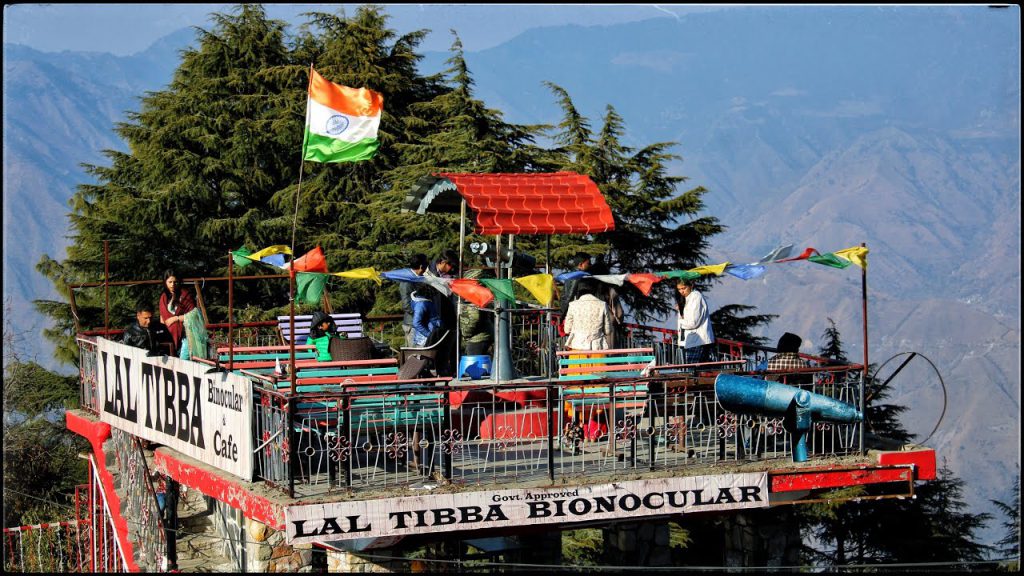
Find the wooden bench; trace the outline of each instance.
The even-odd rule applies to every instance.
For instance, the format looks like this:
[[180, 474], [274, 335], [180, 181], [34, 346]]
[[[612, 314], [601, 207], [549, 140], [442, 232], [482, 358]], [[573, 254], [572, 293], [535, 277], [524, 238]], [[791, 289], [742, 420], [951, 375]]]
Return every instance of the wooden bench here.
[[[292, 329], [290, 316], [277, 316], [278, 322], [278, 330], [283, 344], [290, 344], [293, 333], [298, 339], [296, 344], [305, 344], [311, 327], [312, 315], [295, 315], [294, 332]], [[348, 338], [355, 338], [363, 336], [362, 318], [360, 313], [335, 313], [329, 315], [334, 319], [339, 334], [343, 334]]]
[[[650, 367], [655, 360], [653, 348], [633, 348], [629, 349], [614, 349], [590, 351], [560, 351], [556, 353], [559, 358], [559, 380], [588, 380], [608, 378], [640, 378], [644, 370]], [[570, 356], [582, 356], [575, 358], [570, 358]]]
[[574, 452], [578, 450], [578, 440], [595, 440], [606, 434], [613, 422], [619, 420], [626, 409], [644, 408], [648, 390], [646, 383], [637, 382], [615, 383], [615, 379], [641, 379], [651, 368], [656, 360], [653, 348], [632, 348], [591, 351], [559, 351], [559, 381], [573, 381], [610, 380], [614, 381], [561, 387], [560, 392], [562, 414], [566, 421], [563, 432], [566, 437], [576, 434], [577, 438], [567, 439]]

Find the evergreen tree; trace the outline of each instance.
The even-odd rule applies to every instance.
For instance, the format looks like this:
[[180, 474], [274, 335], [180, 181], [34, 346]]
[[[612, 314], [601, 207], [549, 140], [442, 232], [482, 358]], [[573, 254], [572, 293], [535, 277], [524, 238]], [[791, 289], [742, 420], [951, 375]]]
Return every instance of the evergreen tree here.
[[[583, 237], [571, 235], [553, 241], [553, 258], [565, 269], [572, 255], [580, 251], [604, 256], [604, 261], [612, 273], [639, 271], [684, 269], [694, 267], [703, 261], [710, 237], [724, 229], [713, 216], [696, 217], [704, 207], [702, 197], [708, 191], [700, 185], [680, 193], [676, 189], [687, 182], [687, 177], [668, 175], [668, 163], [682, 158], [668, 151], [675, 143], [659, 142], [635, 150], [620, 143], [626, 128], [623, 121], [611, 105], [607, 107], [601, 130], [594, 136], [588, 119], [579, 112], [566, 90], [549, 81], [548, 86], [555, 94], [564, 113], [554, 138], [558, 146], [553, 152], [555, 169], [586, 174], [598, 185], [607, 200], [615, 219], [615, 230]], [[635, 319], [641, 323], [670, 311], [670, 306], [660, 298], [642, 296], [637, 290], [625, 290], [623, 296]], [[660, 283], [655, 289], [664, 293], [665, 289]]]
[[752, 331], [762, 325], [767, 326], [778, 315], [770, 314], [763, 315], [755, 314], [740, 316], [740, 314], [755, 310], [757, 307], [738, 304], [732, 304], [720, 307], [710, 315], [714, 333], [716, 338], [752, 344], [756, 346], [766, 346], [767, 338], [754, 335]]
[[[963, 482], [943, 465], [937, 479], [916, 485], [914, 499], [886, 498], [886, 486], [853, 486], [829, 492], [825, 501], [801, 509], [800, 516], [807, 546], [807, 558], [811, 563], [841, 566], [850, 563], [933, 562], [962, 562], [982, 559], [987, 547], [977, 542], [974, 535], [988, 520], [989, 515], [968, 513], [962, 498]], [[905, 443], [912, 438], [899, 421], [899, 415], [907, 409], [901, 405], [881, 404], [889, 395], [888, 384], [876, 379], [872, 365], [865, 386], [865, 425], [868, 432]], [[848, 363], [839, 331], [830, 317], [819, 354], [840, 363]]]
[[848, 364], [849, 361], [844, 352], [840, 334], [832, 318], [826, 318], [829, 324], [822, 336], [824, 343], [819, 349], [819, 356], [833, 360], [838, 364]]
[[[37, 267], [67, 296], [65, 284], [102, 280], [104, 240], [110, 240], [110, 276], [113, 281], [160, 277], [162, 269], [173, 267], [182, 278], [226, 271], [227, 251], [245, 245], [257, 247], [280, 243], [291, 221], [268, 204], [275, 192], [293, 183], [298, 167], [295, 162], [302, 132], [304, 68], [289, 65], [282, 22], [267, 19], [261, 5], [241, 5], [230, 14], [213, 14], [214, 30], [200, 30], [198, 48], [186, 50], [168, 88], [144, 96], [140, 112], [128, 113], [129, 120], [115, 129], [128, 145], [130, 153], [107, 151], [111, 166], [86, 166], [99, 183], [80, 185], [71, 202], [72, 239], [66, 259], [58, 263], [45, 255]], [[76, 356], [69, 306], [55, 302], [38, 302], [39, 309], [57, 320], [57, 326], [45, 334], [59, 343], [58, 357], [66, 361]], [[117, 327], [131, 318], [138, 298], [156, 302], [159, 288], [148, 286], [111, 291], [111, 323]], [[84, 326], [102, 325], [103, 290], [90, 290], [79, 294], [77, 312]], [[274, 294], [286, 301], [286, 283], [241, 284], [236, 292], [236, 306]], [[211, 293], [210, 302], [223, 303]]]
[[3, 448], [4, 526], [12, 526], [68, 520], [74, 517], [74, 487], [86, 481], [86, 463], [76, 455], [88, 449], [88, 443], [81, 437], [68, 431], [64, 419], [64, 409], [74, 407], [77, 403], [79, 389], [77, 377], [64, 377], [46, 370], [33, 361], [20, 357], [13, 333], [5, 319], [4, 325], [3, 418]]
[[1020, 472], [1018, 463], [1018, 470], [1012, 487], [1010, 504], [1001, 501], [991, 500], [1005, 517], [1003, 525], [1006, 532], [1003, 538], [997, 542], [999, 554], [1004, 558], [1016, 559], [1016, 565], [1019, 570], [1020, 544]]

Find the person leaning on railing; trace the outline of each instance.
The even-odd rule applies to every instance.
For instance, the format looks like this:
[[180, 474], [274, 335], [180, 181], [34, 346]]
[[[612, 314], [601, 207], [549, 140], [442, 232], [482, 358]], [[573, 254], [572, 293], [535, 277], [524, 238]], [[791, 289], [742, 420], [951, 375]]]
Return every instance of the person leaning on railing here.
[[144, 349], [151, 355], [164, 354], [168, 352], [167, 347], [171, 342], [171, 337], [166, 327], [158, 321], [153, 322], [153, 307], [147, 303], [140, 302], [136, 307], [136, 322], [130, 326], [124, 331], [121, 342], [126, 345]]
[[177, 355], [181, 348], [182, 340], [185, 336], [185, 327], [184, 320], [186, 314], [196, 308], [195, 302], [189, 291], [181, 286], [176, 273], [169, 268], [163, 275], [164, 287], [159, 300], [159, 309], [161, 322], [165, 325], [170, 333], [174, 347], [173, 353]]
[[[766, 367], [768, 372], [785, 372], [809, 367], [809, 362], [799, 356], [799, 349], [803, 339], [795, 334], [787, 332], [780, 337], [776, 349], [778, 353], [768, 359]], [[798, 383], [808, 383], [812, 380], [810, 375], [790, 375], [787, 379], [787, 383], [793, 384]], [[773, 376], [768, 379], [778, 380], [779, 376]]]
[[692, 282], [688, 280], [680, 280], [677, 284], [677, 297], [675, 307], [678, 313], [679, 345], [684, 348], [685, 356], [684, 363], [690, 363], [709, 362], [714, 360], [714, 345], [715, 339], [710, 319], [709, 308], [705, 299], [701, 293], [695, 289]]

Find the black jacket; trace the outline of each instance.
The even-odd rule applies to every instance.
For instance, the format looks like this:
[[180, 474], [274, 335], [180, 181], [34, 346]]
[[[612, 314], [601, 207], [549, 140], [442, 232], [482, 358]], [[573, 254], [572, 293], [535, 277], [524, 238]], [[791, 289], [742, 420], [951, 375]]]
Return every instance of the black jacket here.
[[154, 320], [151, 323], [149, 328], [143, 328], [137, 322], [133, 324], [124, 331], [122, 339], [122, 343], [127, 345], [144, 349], [151, 353], [166, 353], [168, 350], [161, 347], [160, 344], [171, 341], [169, 332], [163, 324]]

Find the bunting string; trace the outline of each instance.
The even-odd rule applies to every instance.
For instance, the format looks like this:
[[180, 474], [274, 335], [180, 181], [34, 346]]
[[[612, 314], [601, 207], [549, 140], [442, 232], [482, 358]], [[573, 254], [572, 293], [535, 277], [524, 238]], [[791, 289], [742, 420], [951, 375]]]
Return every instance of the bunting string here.
[[823, 254], [810, 246], [797, 256], [789, 258], [793, 245], [780, 246], [756, 262], [745, 264], [733, 264], [727, 261], [719, 264], [699, 266], [691, 269], [656, 272], [640, 272], [610, 275], [592, 275], [584, 271], [572, 271], [553, 276], [549, 274], [536, 274], [510, 279], [490, 279], [444, 278], [417, 275], [408, 268], [378, 272], [371, 266], [333, 273], [327, 272], [326, 259], [320, 245], [295, 260], [287, 260], [293, 254], [287, 245], [273, 245], [253, 253], [244, 247], [232, 252], [235, 265], [242, 269], [253, 262], [281, 270], [295, 269], [299, 299], [312, 305], [319, 302], [328, 279], [333, 276], [350, 280], [371, 280], [382, 286], [382, 279], [398, 282], [426, 283], [447, 296], [453, 294], [480, 307], [485, 307], [497, 297], [515, 301], [513, 281], [523, 286], [532, 297], [544, 307], [550, 306], [554, 296], [554, 284], [586, 277], [621, 287], [627, 282], [634, 286], [645, 296], [649, 296], [655, 284], [667, 278], [693, 280], [709, 275], [720, 276], [726, 274], [744, 280], [757, 279], [766, 272], [768, 265], [796, 262], [802, 260], [838, 269], [844, 269], [852, 264], [866, 270], [868, 249], [858, 246]]

